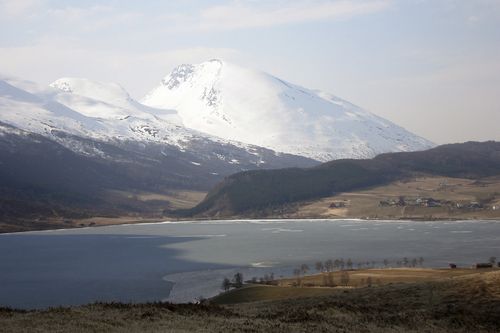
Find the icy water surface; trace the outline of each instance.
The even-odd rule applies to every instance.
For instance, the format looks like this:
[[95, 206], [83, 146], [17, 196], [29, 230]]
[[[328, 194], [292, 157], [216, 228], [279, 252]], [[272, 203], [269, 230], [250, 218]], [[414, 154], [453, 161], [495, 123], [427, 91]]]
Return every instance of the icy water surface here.
[[394, 262], [403, 258], [423, 257], [427, 266], [442, 267], [451, 262], [468, 266], [478, 261], [485, 261], [491, 256], [500, 257], [500, 221], [417, 222], [405, 221], [309, 220], [254, 220], [250, 221], [220, 221], [159, 223], [11, 234], [0, 235], [0, 306], [27, 308], [81, 304], [97, 301], [141, 302], [163, 300], [178, 301], [190, 301], [202, 296], [207, 297], [218, 293], [223, 276], [231, 277], [238, 270], [248, 279], [273, 272], [275, 276], [288, 276], [294, 268], [303, 263], [313, 265], [315, 261], [340, 258], [351, 258], [353, 262], [380, 261], [385, 259]]

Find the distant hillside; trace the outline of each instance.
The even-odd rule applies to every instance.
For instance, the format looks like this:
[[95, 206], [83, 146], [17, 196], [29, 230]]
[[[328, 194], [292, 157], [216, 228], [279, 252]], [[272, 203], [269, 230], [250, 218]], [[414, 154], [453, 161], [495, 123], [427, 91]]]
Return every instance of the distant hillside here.
[[303, 169], [297, 168], [241, 172], [228, 177], [209, 192], [205, 200], [192, 209], [176, 212], [185, 216], [226, 216], [247, 214], [255, 216], [261, 211], [291, 203], [330, 196], [336, 193], [355, 190], [388, 183], [392, 181], [422, 174], [476, 179], [491, 176], [500, 175], [500, 142], [472, 142], [444, 145], [426, 151], [382, 154], [372, 159], [360, 160], [338, 160], [326, 163], [316, 167]]

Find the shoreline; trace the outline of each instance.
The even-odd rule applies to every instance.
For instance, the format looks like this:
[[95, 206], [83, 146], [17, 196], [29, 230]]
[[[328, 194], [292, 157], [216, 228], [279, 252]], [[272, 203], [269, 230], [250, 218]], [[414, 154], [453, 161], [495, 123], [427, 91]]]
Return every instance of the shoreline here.
[[462, 222], [478, 221], [491, 222], [500, 222], [500, 219], [494, 218], [444, 218], [422, 219], [418, 218], [412, 219], [403, 218], [399, 219], [375, 218], [344, 218], [340, 217], [336, 218], [326, 218], [314, 217], [308, 218], [302, 217], [298, 218], [288, 217], [278, 217], [274, 218], [215, 218], [211, 219], [205, 218], [181, 219], [170, 220], [142, 219], [132, 220], [121, 223], [110, 223], [79, 226], [62, 227], [51, 229], [36, 229], [8, 232], [0, 231], [0, 235], [8, 235], [29, 233], [36, 232], [50, 232], [72, 230], [78, 230], [116, 226], [143, 225], [170, 224], [188, 223], [209, 222], [215, 223], [222, 222], [255, 222], [259, 221], [264, 222], [287, 221], [354, 221], [369, 221], [390, 223], [399, 222]]

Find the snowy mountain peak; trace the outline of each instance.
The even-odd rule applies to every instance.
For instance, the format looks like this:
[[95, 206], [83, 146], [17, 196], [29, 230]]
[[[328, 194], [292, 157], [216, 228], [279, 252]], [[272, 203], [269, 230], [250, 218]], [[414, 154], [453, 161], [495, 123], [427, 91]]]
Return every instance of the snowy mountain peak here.
[[392, 123], [328, 93], [312, 90], [287, 82], [264, 72], [246, 68], [216, 59], [195, 65], [185, 64], [177, 67], [161, 81], [160, 85], [145, 96], [142, 102], [152, 107], [173, 109], [177, 111], [187, 127], [227, 139], [240, 141], [265, 147], [278, 151], [300, 155], [324, 161], [341, 158], [365, 158], [386, 152], [419, 150], [431, 147], [432, 143], [407, 131]]
[[171, 90], [179, 87], [184, 83], [203, 78], [207, 81], [215, 81], [220, 74], [224, 63], [220, 60], [212, 60], [196, 65], [188, 64], [184, 64], [177, 67], [168, 75], [161, 81], [161, 85]]
[[128, 102], [130, 102], [131, 98], [127, 91], [122, 87], [115, 83], [108, 83], [81, 78], [60, 78], [49, 85], [52, 87], [67, 93], [73, 93], [82, 96], [101, 101], [105, 101], [111, 104], [121, 106], [126, 106]]
[[95, 81], [83, 78], [61, 78], [49, 85], [58, 90], [53, 99], [89, 117], [114, 120], [115, 119], [120, 120], [127, 119], [131, 117], [144, 120], [161, 120], [177, 125], [182, 125], [182, 121], [174, 110], [156, 109], [143, 105], [131, 98], [129, 94], [120, 84]]

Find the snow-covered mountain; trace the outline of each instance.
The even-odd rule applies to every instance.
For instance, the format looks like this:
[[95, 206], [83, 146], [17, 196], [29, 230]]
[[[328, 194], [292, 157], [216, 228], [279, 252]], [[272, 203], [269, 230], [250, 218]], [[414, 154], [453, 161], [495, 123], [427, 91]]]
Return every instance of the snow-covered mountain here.
[[432, 143], [390, 122], [330, 94], [301, 87], [287, 82], [263, 72], [245, 68], [219, 60], [212, 60], [196, 65], [182, 65], [176, 68], [162, 80], [160, 85], [143, 98], [142, 103], [158, 109], [173, 109], [177, 111], [185, 126], [208, 134], [269, 148], [277, 151], [304, 156], [323, 161], [341, 158], [363, 158], [372, 157], [380, 153], [389, 152], [422, 150], [433, 146]]
[[228, 175], [247, 170], [316, 166], [322, 160], [343, 157], [360, 157], [371, 156], [379, 152], [422, 149], [431, 144], [390, 123], [333, 96], [292, 85], [266, 74], [217, 61], [211, 61], [198, 65], [183, 65], [174, 70], [142, 103], [134, 100], [120, 85], [75, 78], [62, 78], [45, 87], [26, 81], [0, 76], [0, 219], [72, 216], [76, 217], [129, 214], [159, 214], [171, 208], [168, 200], [144, 200], [136, 194], [152, 193], [160, 197], [187, 190], [207, 191]]
[[175, 111], [167, 110], [154, 110], [135, 101], [119, 85], [102, 83], [83, 79], [61, 79], [54, 82], [51, 87], [41, 88], [33, 85], [25, 87], [10, 80], [0, 80], [0, 100], [2, 112], [0, 116], [0, 120], [18, 128], [39, 134], [51, 136], [53, 132], [60, 131], [79, 136], [100, 140], [118, 140], [151, 141], [180, 146], [194, 137], [203, 135], [183, 127], [180, 119]]
[[97, 140], [114, 141], [152, 142], [176, 146], [180, 149], [186, 149], [192, 140], [205, 140], [217, 142], [224, 144], [233, 144], [246, 149], [253, 149], [250, 145], [226, 140], [183, 127], [181, 119], [175, 110], [156, 109], [143, 105], [132, 99], [126, 91], [117, 84], [92, 81], [87, 79], [65, 78], [56, 81], [46, 88], [41, 88], [34, 85], [24, 85], [12, 80], [0, 80], [0, 106], [2, 111], [0, 115], [0, 121], [24, 130], [50, 137], [59, 132]]
[[0, 127], [0, 135], [17, 133], [41, 135], [79, 155], [106, 160], [111, 163], [124, 162], [133, 164], [139, 161], [142, 167], [149, 163], [155, 164], [155, 168], [163, 166], [171, 179], [177, 178], [182, 184], [186, 183], [185, 177], [195, 179], [188, 182], [191, 187], [200, 186], [206, 188], [214, 184], [224, 176], [239, 171], [251, 169], [315, 165], [315, 161], [298, 156], [287, 155], [257, 146], [224, 139], [184, 127], [176, 111], [165, 109], [157, 109], [143, 105], [132, 99], [126, 91], [118, 85], [93, 81], [85, 79], [65, 78], [56, 81], [49, 87], [41, 87], [29, 82], [11, 79], [0, 79], [0, 124], [8, 125]]
[[104, 119], [117, 120], [122, 120], [128, 117], [133, 117], [153, 121], [160, 119], [176, 125], [182, 126], [182, 121], [175, 110], [155, 109], [139, 103], [130, 97], [127, 91], [122, 87], [115, 83], [107, 83], [80, 78], [61, 78], [49, 85], [59, 91], [53, 97], [59, 102], [73, 109], [86, 116]]

